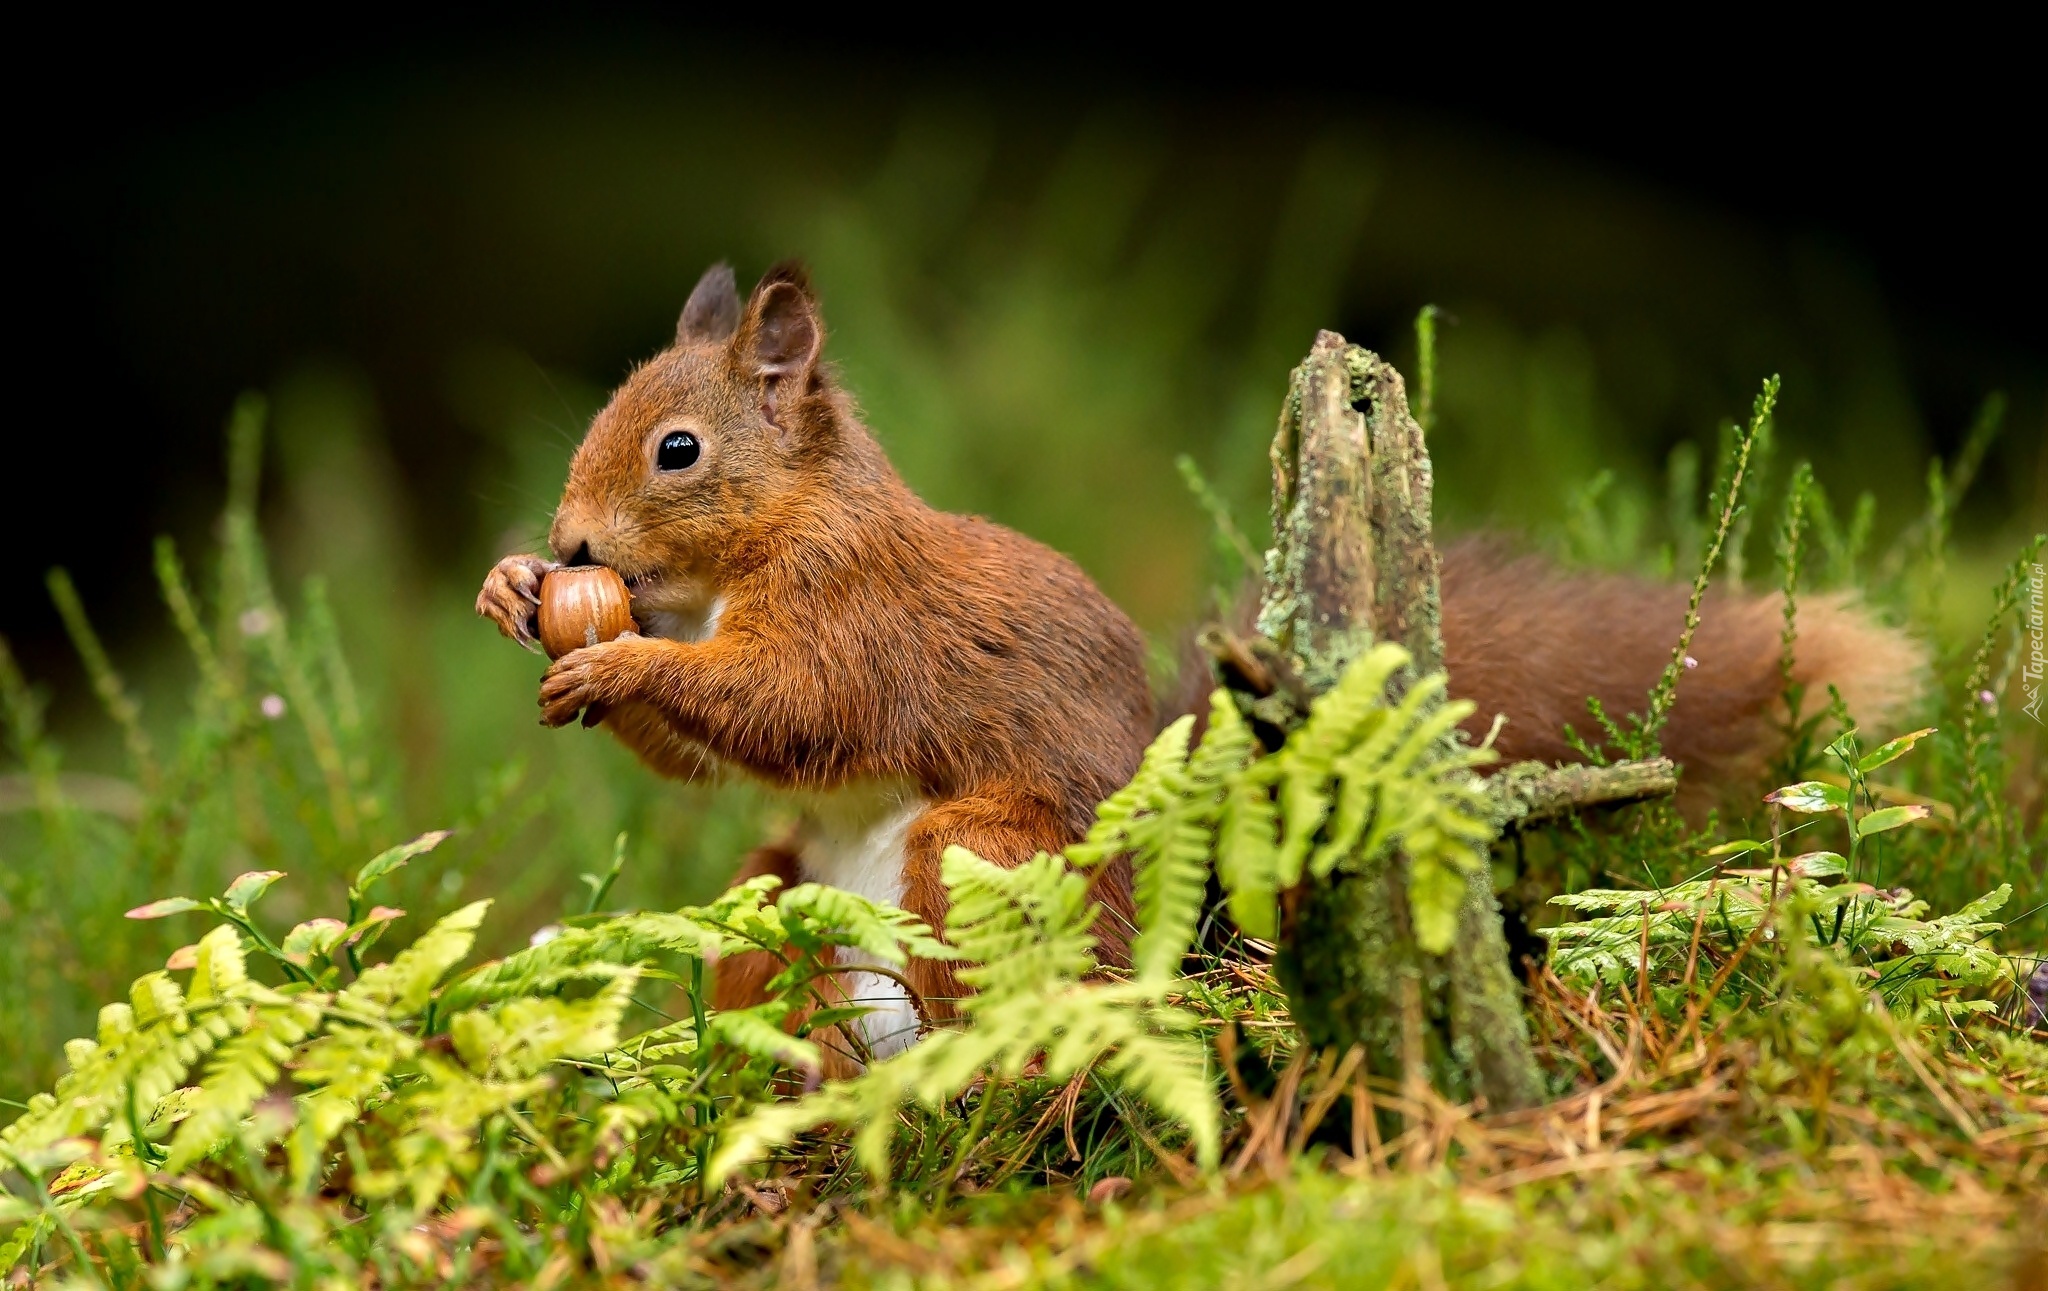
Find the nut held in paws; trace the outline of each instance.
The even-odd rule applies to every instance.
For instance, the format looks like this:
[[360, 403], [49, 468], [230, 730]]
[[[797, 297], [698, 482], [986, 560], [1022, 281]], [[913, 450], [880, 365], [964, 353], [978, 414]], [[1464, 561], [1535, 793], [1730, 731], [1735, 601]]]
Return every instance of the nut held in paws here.
[[630, 612], [630, 594], [619, 574], [605, 566], [581, 566], [554, 570], [546, 575], [541, 585], [538, 624], [540, 642], [550, 658], [559, 658], [573, 650], [611, 640], [636, 627]]

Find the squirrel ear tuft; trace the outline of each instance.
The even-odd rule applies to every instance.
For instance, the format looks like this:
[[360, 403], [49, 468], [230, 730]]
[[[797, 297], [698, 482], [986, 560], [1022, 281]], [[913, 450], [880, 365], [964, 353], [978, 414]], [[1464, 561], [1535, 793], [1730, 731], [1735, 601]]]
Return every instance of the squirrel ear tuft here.
[[685, 346], [726, 341], [737, 330], [741, 317], [742, 305], [736, 289], [734, 273], [729, 263], [720, 262], [707, 269], [694, 288], [681, 314], [676, 335], [677, 344]]
[[789, 378], [806, 379], [816, 363], [822, 344], [822, 326], [805, 270], [800, 264], [788, 261], [771, 269], [754, 290], [736, 346], [741, 360], [773, 385]]

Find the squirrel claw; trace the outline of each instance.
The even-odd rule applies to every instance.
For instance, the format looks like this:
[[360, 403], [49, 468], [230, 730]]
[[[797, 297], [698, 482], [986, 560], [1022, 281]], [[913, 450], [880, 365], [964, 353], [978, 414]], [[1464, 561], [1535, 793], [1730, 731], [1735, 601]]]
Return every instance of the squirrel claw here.
[[536, 649], [537, 615], [541, 580], [556, 566], [535, 556], [509, 556], [497, 563], [485, 580], [476, 601], [477, 613], [497, 624], [502, 635], [529, 650]]
[[558, 659], [542, 678], [538, 698], [544, 725], [566, 726], [583, 714], [585, 727], [603, 720], [608, 706], [605, 696], [618, 694], [615, 684], [625, 680], [618, 671], [622, 666], [630, 668], [630, 662], [619, 657], [614, 642], [576, 650]]

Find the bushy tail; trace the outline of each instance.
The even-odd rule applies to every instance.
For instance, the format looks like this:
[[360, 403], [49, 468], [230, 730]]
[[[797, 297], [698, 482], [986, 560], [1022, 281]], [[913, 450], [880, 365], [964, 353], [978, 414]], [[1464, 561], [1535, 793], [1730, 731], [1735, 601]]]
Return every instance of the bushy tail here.
[[[1585, 701], [1596, 696], [1611, 716], [1643, 711], [1683, 627], [1687, 589], [1622, 576], [1562, 572], [1540, 557], [1514, 555], [1484, 540], [1458, 544], [1443, 553], [1443, 634], [1452, 693], [1479, 705], [1468, 725], [1477, 738], [1500, 712], [1508, 719], [1496, 743], [1505, 760], [1577, 761], [1562, 733], [1568, 722], [1591, 743], [1599, 734]], [[1686, 768], [1681, 799], [1693, 807], [1756, 785], [1782, 744], [1781, 601], [1714, 592], [1705, 599], [1698, 631], [1661, 741], [1665, 753]], [[1920, 690], [1927, 670], [1927, 651], [1906, 634], [1881, 624], [1842, 594], [1804, 596], [1799, 600], [1793, 679], [1806, 687], [1808, 716], [1828, 703], [1827, 685], [1838, 687], [1854, 720], [1872, 732], [1885, 732]]]

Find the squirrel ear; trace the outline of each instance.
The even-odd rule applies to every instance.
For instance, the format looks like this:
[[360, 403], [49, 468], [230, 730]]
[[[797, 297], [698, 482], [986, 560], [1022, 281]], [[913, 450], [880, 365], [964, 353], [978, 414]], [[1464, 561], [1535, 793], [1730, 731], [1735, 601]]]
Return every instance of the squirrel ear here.
[[681, 314], [676, 335], [677, 344], [685, 346], [725, 341], [735, 332], [740, 321], [742, 307], [736, 288], [734, 273], [729, 264], [720, 262], [707, 269], [694, 288]]
[[733, 343], [737, 359], [757, 377], [764, 379], [768, 414], [774, 421], [777, 407], [792, 390], [800, 393], [807, 388], [822, 345], [822, 326], [804, 268], [792, 262], [773, 267], [755, 288], [744, 323]]

